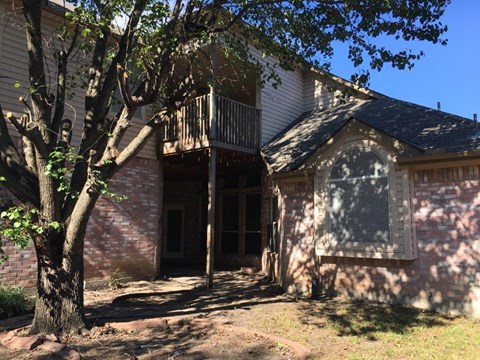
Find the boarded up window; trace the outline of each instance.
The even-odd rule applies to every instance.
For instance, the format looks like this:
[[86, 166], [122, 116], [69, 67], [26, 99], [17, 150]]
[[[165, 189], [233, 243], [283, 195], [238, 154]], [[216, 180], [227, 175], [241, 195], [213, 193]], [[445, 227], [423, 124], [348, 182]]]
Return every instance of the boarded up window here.
[[366, 148], [357, 148], [346, 152], [337, 160], [332, 168], [329, 185], [329, 223], [331, 240], [340, 243], [354, 242], [367, 243], [386, 243], [390, 240], [388, 201], [388, 167], [376, 153]]

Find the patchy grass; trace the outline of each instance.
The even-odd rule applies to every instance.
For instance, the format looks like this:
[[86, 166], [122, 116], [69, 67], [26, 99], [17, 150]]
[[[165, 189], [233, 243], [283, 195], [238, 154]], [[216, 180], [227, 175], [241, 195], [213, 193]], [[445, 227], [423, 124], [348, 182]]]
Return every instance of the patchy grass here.
[[34, 303], [31, 299], [25, 292], [23, 288], [19, 287], [10, 287], [6, 288], [0, 287], [0, 319], [3, 319], [26, 314], [33, 312]]
[[359, 302], [335, 299], [318, 301], [304, 301], [276, 304], [276, 308], [272, 309], [271, 305], [252, 308], [256, 315], [243, 319], [248, 326], [285, 337], [298, 342], [313, 350], [312, 359], [320, 358], [325, 359], [454, 359], [477, 359], [480, 352], [480, 319], [458, 317], [453, 318], [404, 306], [392, 306], [367, 302]]

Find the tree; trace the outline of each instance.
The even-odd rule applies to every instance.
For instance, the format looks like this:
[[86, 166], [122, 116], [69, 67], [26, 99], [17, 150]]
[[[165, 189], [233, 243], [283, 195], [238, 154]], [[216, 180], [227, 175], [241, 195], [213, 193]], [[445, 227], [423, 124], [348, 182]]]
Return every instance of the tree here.
[[[17, 205], [5, 208], [2, 214], [2, 229], [4, 235], [21, 247], [33, 240], [38, 262], [38, 291], [32, 333], [62, 333], [76, 331], [85, 326], [83, 302], [83, 258], [84, 238], [88, 220], [99, 196], [109, 194], [108, 183], [113, 176], [138, 154], [149, 138], [153, 137], [176, 110], [190, 101], [198, 90], [198, 75], [209, 58], [202, 45], [219, 39], [229, 59], [247, 65], [253, 63], [261, 70], [263, 81], [271, 81], [276, 69], [267, 69], [261, 60], [249, 55], [248, 46], [252, 45], [278, 60], [280, 66], [287, 69], [299, 61], [307, 61], [324, 70], [328, 70], [334, 41], [349, 42], [349, 57], [357, 66], [367, 59], [371, 68], [380, 70], [386, 62], [401, 69], [412, 66], [422, 55], [406, 51], [394, 52], [373, 42], [373, 38], [386, 35], [405, 40], [420, 40], [445, 43], [441, 38], [447, 28], [438, 22], [450, 0], [346, 0], [342, 1], [326, 0], [255, 1], [251, 0], [134, 0], [85, 0], [75, 1], [75, 11], [64, 11], [64, 20], [58, 27], [53, 42], [42, 37], [42, 1], [22, 0], [28, 50], [29, 89], [27, 95], [18, 100], [25, 106], [25, 115], [19, 120], [11, 112], [4, 115], [0, 107], [0, 181], [15, 197]], [[69, 83], [69, 76], [75, 71], [80, 53], [88, 53], [87, 75], [83, 77], [85, 98], [85, 114], [81, 145], [77, 148], [71, 148], [72, 124], [64, 116], [68, 93], [73, 85]], [[134, 139], [120, 151], [119, 145], [136, 111], [147, 106], [154, 110]], [[22, 136], [23, 150], [14, 145], [6, 124], [7, 119]], [[108, 114], [117, 92], [120, 96], [121, 107], [115, 117], [109, 119]], [[45, 47], [51, 50], [57, 68], [50, 72], [45, 63]], [[369, 80], [368, 72], [354, 75], [352, 79], [361, 86]]]

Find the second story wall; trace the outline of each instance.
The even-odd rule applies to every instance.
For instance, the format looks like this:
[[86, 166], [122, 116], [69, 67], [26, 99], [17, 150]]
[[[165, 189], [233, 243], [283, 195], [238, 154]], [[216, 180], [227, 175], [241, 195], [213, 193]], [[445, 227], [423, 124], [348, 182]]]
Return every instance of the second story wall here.
[[[340, 104], [339, 97], [342, 92], [338, 90], [332, 91], [325, 85], [325, 81], [319, 73], [309, 70], [304, 70], [298, 67], [292, 71], [288, 71], [278, 68], [276, 71], [281, 80], [281, 84], [276, 88], [270, 83], [266, 84], [260, 91], [259, 107], [262, 109], [262, 146], [268, 142], [305, 112], [318, 108], [326, 108]], [[271, 58], [264, 58], [263, 61], [272, 65], [276, 62]], [[262, 55], [257, 51], [253, 50], [256, 55], [260, 57]]]
[[304, 102], [303, 104], [305, 112], [310, 111], [317, 108], [327, 108], [338, 104], [338, 98], [339, 92], [337, 91], [331, 92], [325, 84], [320, 74], [309, 70], [305, 71], [303, 80], [304, 82]]
[[[13, 14], [11, 2], [0, 0], [0, 103], [4, 113], [12, 112], [19, 116], [25, 111], [17, 98], [28, 95], [28, 65], [27, 48], [25, 35], [24, 20], [21, 14], [21, 7], [17, 7]], [[76, 87], [69, 87], [69, 95], [66, 101], [65, 113], [64, 117], [72, 120], [74, 127], [72, 142], [72, 146], [79, 146], [82, 134], [84, 113], [84, 98], [85, 90], [80, 87], [82, 80], [78, 78], [75, 82]], [[44, 37], [48, 39], [63, 19], [58, 15], [48, 10], [43, 11], [42, 26]], [[52, 55], [51, 51], [44, 47], [48, 74], [47, 82], [51, 87], [50, 92], [55, 93], [55, 65], [51, 59]], [[129, 128], [122, 143], [124, 147], [138, 132], [144, 122], [141, 115], [146, 112], [142, 110]], [[151, 159], [157, 159], [155, 141], [151, 140], [140, 153], [139, 157]], [[80, 54], [75, 58], [76, 63], [70, 64], [69, 75], [76, 75], [76, 71], [81, 69], [80, 62], [87, 63], [92, 56], [88, 55], [82, 58]], [[12, 129], [11, 134], [15, 141], [19, 140], [18, 134]], [[79, 73], [86, 73], [84, 68]], [[21, 87], [15, 87], [16, 82]], [[114, 116], [113, 111], [110, 116]]]
[[[261, 147], [265, 144], [280, 132], [294, 120], [304, 112], [303, 107], [303, 72], [300, 68], [293, 71], [286, 71], [277, 67], [276, 71], [281, 80], [281, 84], [276, 88], [270, 83], [266, 84], [260, 91], [259, 106], [262, 110]], [[270, 57], [263, 57], [259, 50], [252, 49], [253, 54], [263, 62], [273, 66], [276, 60]]]

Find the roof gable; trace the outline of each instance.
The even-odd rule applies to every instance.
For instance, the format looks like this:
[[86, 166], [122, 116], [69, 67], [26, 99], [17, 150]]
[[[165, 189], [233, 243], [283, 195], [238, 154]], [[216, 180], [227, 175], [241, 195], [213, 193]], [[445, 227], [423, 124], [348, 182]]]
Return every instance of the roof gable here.
[[480, 150], [480, 133], [473, 121], [457, 116], [384, 96], [369, 100], [362, 100], [356, 99], [326, 110], [318, 109], [304, 114], [262, 148], [262, 154], [269, 168], [274, 172], [286, 172], [296, 170], [318, 149], [347, 124], [350, 119], [355, 119], [377, 130], [412, 146], [424, 153], [439, 152], [451, 153]]

